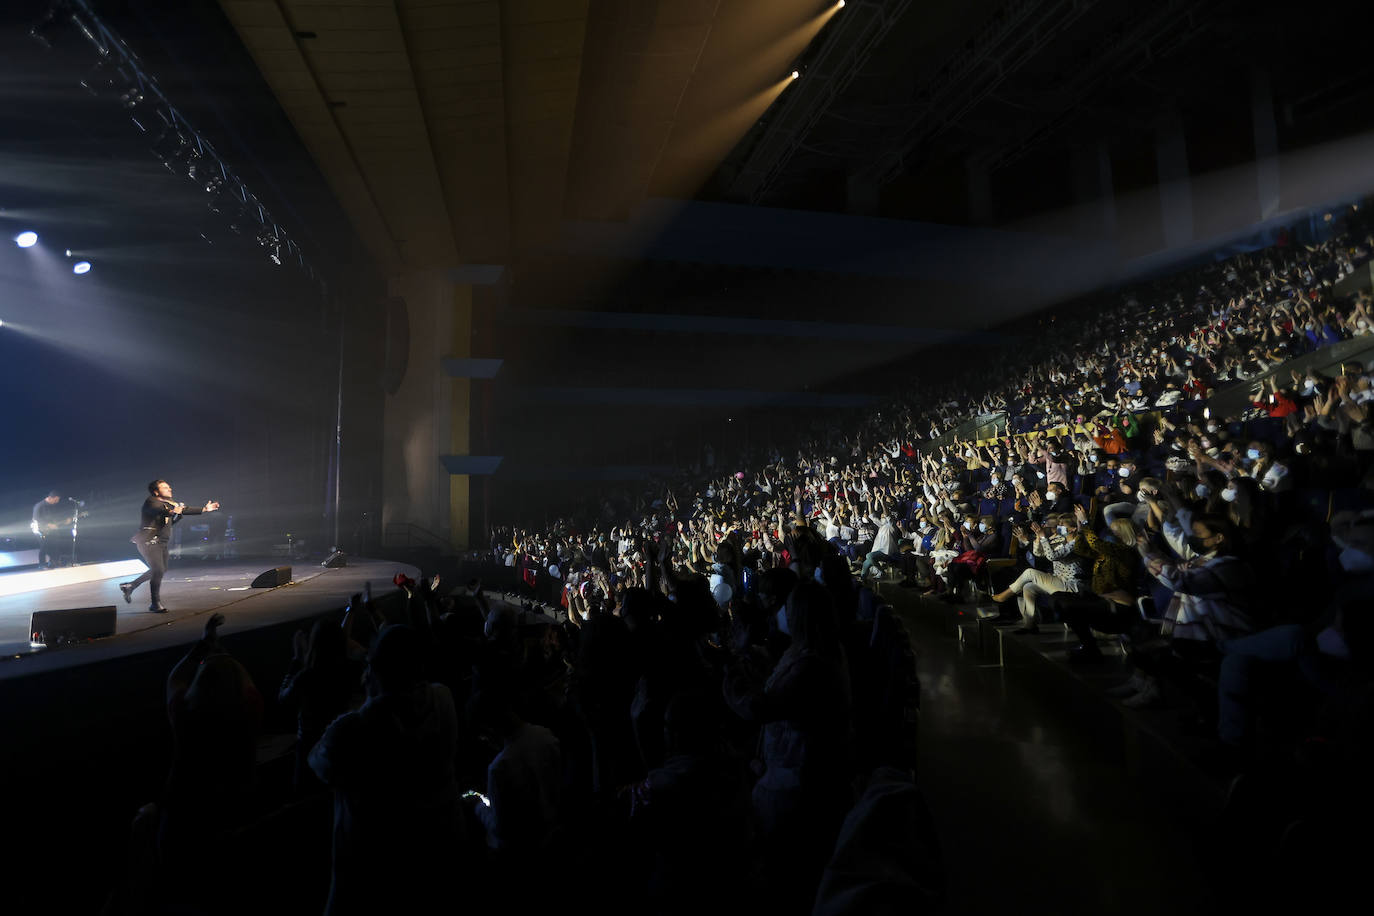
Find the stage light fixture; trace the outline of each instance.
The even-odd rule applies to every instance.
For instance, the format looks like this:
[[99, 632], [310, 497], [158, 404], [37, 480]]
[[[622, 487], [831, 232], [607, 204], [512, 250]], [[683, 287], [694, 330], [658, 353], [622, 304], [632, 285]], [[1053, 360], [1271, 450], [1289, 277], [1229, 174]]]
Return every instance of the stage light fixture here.
[[791, 79], [796, 80], [800, 78], [801, 74], [799, 70], [793, 70], [791, 73]]
[[76, 262], [73, 266], [73, 273], [77, 275], [83, 275], [89, 272], [92, 266], [90, 262], [85, 260]]
[[838, 0], [837, 9], [841, 9], [845, 7], [846, 0]]
[[25, 231], [18, 234], [14, 239], [15, 243], [21, 248], [29, 248], [34, 246], [38, 240], [38, 236], [36, 232], [32, 231]]

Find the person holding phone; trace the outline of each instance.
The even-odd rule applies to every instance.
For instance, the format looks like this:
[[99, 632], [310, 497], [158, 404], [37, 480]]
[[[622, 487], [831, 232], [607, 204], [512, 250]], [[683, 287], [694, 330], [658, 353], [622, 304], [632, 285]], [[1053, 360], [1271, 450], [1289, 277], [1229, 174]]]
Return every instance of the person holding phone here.
[[149, 495], [141, 510], [141, 528], [131, 539], [148, 568], [142, 575], [132, 582], [120, 583], [119, 587], [126, 603], [132, 603], [132, 593], [146, 581], [150, 586], [150, 612], [164, 613], [168, 610], [160, 602], [160, 587], [169, 563], [168, 541], [170, 537], [169, 529], [184, 516], [212, 512], [221, 508], [218, 502], [208, 501], [201, 507], [189, 507], [173, 498], [172, 488], [166, 480], [158, 479], [148, 484]]

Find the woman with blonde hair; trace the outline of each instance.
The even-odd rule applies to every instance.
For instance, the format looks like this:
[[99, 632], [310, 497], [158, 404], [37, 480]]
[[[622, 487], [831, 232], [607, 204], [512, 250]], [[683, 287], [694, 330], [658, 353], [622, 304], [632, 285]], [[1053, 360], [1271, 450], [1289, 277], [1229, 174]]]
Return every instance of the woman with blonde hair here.
[[1087, 522], [1086, 512], [1080, 507], [1075, 508], [1080, 530], [1073, 546], [1075, 553], [1092, 561], [1091, 589], [1072, 593], [1057, 593], [1050, 598], [1051, 606], [1060, 619], [1074, 631], [1081, 643], [1069, 650], [1069, 661], [1086, 662], [1102, 659], [1092, 631], [1118, 633], [1127, 632], [1137, 616], [1135, 590], [1139, 564], [1136, 533], [1130, 520], [1123, 518], [1112, 521], [1109, 526], [1110, 536], [1098, 535]]

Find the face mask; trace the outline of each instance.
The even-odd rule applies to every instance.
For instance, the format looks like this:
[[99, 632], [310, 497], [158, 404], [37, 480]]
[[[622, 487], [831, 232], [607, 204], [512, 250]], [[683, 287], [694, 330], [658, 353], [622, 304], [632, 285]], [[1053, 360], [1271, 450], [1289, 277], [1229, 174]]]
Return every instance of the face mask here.
[[972, 522], [969, 520], [965, 520], [963, 523], [963, 527], [967, 530], [972, 530], [973, 526]]
[[1246, 454], [1249, 459], [1254, 460], [1258, 460], [1261, 454], [1259, 450], [1251, 448], [1247, 450]]
[[1131, 473], [1131, 468], [1123, 467], [1118, 469], [1117, 473], [1119, 477], [1124, 478], [1128, 478]]
[[1209, 423], [1206, 428], [1208, 432], [1216, 432], [1218, 428], [1215, 423]]
[[1205, 499], [1210, 495], [1211, 491], [1210, 486], [1200, 483], [1195, 486], [1195, 493], [1198, 498]]
[[1045, 473], [1041, 471], [1037, 471], [1036, 474], [1037, 478], [1042, 480], [1045, 479]]
[[992, 486], [997, 486], [1000, 482], [1000, 478], [995, 476], [990, 478], [990, 482]]
[[1235, 501], [1237, 497], [1237, 490], [1228, 487], [1222, 491], [1220, 495], [1223, 500], [1229, 503]]
[[1364, 551], [1351, 547], [1346, 547], [1339, 553], [1338, 561], [1344, 570], [1354, 573], [1365, 573], [1374, 571], [1374, 557]]
[[1205, 538], [1195, 535], [1188, 535], [1186, 538], [1186, 543], [1193, 552], [1198, 555], [1204, 555], [1212, 551], [1212, 548], [1205, 544]]
[[986, 533], [988, 526], [984, 523], [980, 522], [977, 527], [980, 533]]
[[1045, 495], [1045, 499], [1049, 502], [1053, 502], [1057, 501], [1057, 493], [1054, 491], [1048, 491]]
[[1298, 443], [1295, 447], [1295, 451], [1299, 454], [1307, 454], [1310, 450], [1310, 449], [1307, 443]]
[[1056, 527], [1057, 532], [1062, 536], [1067, 535], [1068, 529], [1066, 525], [1060, 525]]
[[919, 522], [918, 528], [922, 531], [926, 531], [930, 527], [928, 522], [924, 521]]

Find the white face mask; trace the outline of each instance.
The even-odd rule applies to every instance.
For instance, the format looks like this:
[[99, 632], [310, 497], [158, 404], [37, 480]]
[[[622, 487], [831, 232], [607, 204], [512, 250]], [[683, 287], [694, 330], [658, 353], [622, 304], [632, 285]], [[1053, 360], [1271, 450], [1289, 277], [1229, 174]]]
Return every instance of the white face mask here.
[[1246, 454], [1249, 459], [1253, 460], [1257, 460], [1261, 457], [1261, 452], [1257, 449], [1252, 448], [1247, 450]]
[[1119, 477], [1124, 478], [1130, 477], [1131, 472], [1130, 468], [1123, 467], [1118, 469], [1117, 473]]
[[1206, 428], [1208, 432], [1215, 433], [1219, 427], [1214, 423], [1209, 423]]
[[980, 522], [977, 527], [980, 533], [986, 533], [988, 526], [984, 523]]
[[1228, 487], [1222, 491], [1220, 495], [1223, 500], [1229, 503], [1235, 501], [1237, 497], [1237, 492], [1234, 488]]
[[1045, 499], [1049, 502], [1053, 502], [1057, 501], [1057, 493], [1054, 491], [1047, 491], [1045, 495]]
[[996, 486], [1000, 484], [1000, 478], [996, 476], [990, 477], [990, 482], [992, 486]]
[[1065, 525], [1060, 525], [1056, 527], [1057, 532], [1062, 536], [1066, 536], [1068, 532], [1068, 527]]
[[1210, 494], [1212, 489], [1208, 485], [1199, 483], [1195, 487], [1195, 493], [1198, 498], [1206, 499]]
[[1042, 480], [1045, 479], [1045, 473], [1042, 471], [1037, 471], [1036, 474], [1037, 478]]
[[922, 520], [918, 526], [919, 530], [926, 531], [930, 527], [928, 522]]
[[963, 527], [967, 530], [972, 530], [974, 524], [969, 520], [965, 520], [963, 523]]

